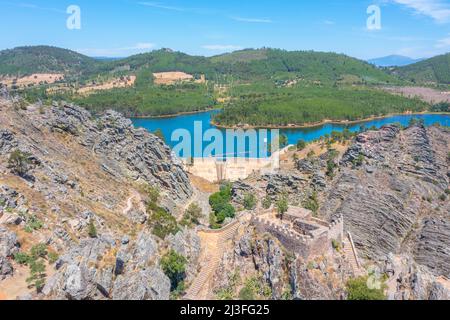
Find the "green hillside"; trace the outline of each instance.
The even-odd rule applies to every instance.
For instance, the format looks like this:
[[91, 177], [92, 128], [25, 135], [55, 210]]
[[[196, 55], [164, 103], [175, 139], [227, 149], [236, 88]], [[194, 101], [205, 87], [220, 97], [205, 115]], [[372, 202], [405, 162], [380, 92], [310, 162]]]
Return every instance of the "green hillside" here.
[[232, 75], [236, 80], [249, 81], [258, 81], [262, 79], [288, 79], [297, 77], [312, 80], [322, 81], [332, 83], [349, 76], [357, 82], [366, 83], [392, 83], [398, 80], [394, 77], [384, 72], [363, 61], [339, 54], [308, 51], [288, 51], [273, 49], [249, 49], [209, 58], [198, 56], [192, 56], [179, 52], [163, 49], [113, 61], [93, 59], [69, 50], [43, 46], [35, 47], [22, 47], [4, 51], [0, 51], [0, 75], [11, 74], [26, 74], [44, 72], [63, 72], [69, 74], [77, 74], [81, 80], [101, 74], [128, 73], [144, 70], [155, 72], [176, 71], [181, 71], [195, 75], [205, 74], [208, 80], [214, 80], [223, 75]]
[[357, 82], [366, 83], [394, 83], [398, 82], [396, 78], [366, 62], [340, 54], [309, 51], [287, 51], [275, 49], [267, 49], [253, 50], [249, 49], [228, 54], [214, 57], [210, 59], [219, 72], [232, 74], [241, 79], [247, 80], [258, 79], [287, 79], [295, 77], [299, 77], [305, 79], [333, 83], [347, 77], [352, 76]]
[[408, 99], [400, 96], [396, 96], [376, 90], [362, 87], [358, 88], [352, 87], [325, 87], [297, 86], [293, 88], [272, 88], [261, 84], [250, 89], [238, 99], [216, 116], [215, 123], [226, 126], [249, 125], [257, 127], [299, 125], [321, 122], [325, 119], [354, 121], [376, 116], [381, 116], [393, 113], [403, 113], [407, 111], [417, 112], [427, 110], [428, 104], [419, 100]]
[[393, 75], [396, 75], [407, 81], [419, 84], [435, 83], [440, 84], [450, 84], [450, 52], [448, 54], [437, 56], [430, 59], [426, 60], [410, 65], [403, 67], [397, 68], [392, 71]]
[[99, 62], [94, 59], [69, 50], [47, 46], [31, 46], [29, 47], [20, 47], [13, 49], [0, 51], [0, 75], [8, 75], [21, 76], [36, 73], [54, 73], [77, 74], [85, 72], [89, 72], [95, 69]]
[[[298, 124], [320, 121], [324, 119], [350, 120], [396, 112], [425, 110], [427, 105], [418, 101], [395, 96], [375, 90], [373, 86], [405, 83], [397, 77], [360, 60], [340, 54], [309, 51], [287, 51], [275, 49], [248, 49], [212, 57], [193, 56], [167, 49], [163, 49], [116, 60], [101, 60], [90, 58], [68, 50], [42, 46], [17, 48], [0, 52], [0, 74], [25, 74], [41, 72], [64, 72], [66, 76], [65, 90], [48, 91], [52, 84], [42, 85], [31, 88], [19, 88], [19, 93], [28, 99], [45, 101], [60, 100], [72, 101], [95, 112], [100, 112], [110, 108], [120, 111], [129, 116], [158, 116], [205, 110], [212, 108], [225, 107], [224, 112], [215, 120], [225, 125], [233, 125], [241, 123], [255, 125], [275, 125]], [[191, 74], [196, 78], [205, 75], [207, 83], [184, 82], [161, 86], [154, 84], [153, 72], [181, 71]], [[95, 92], [88, 95], [77, 95], [77, 89], [86, 85], [103, 83], [130, 75], [136, 75], [136, 81], [132, 87], [118, 88]]]

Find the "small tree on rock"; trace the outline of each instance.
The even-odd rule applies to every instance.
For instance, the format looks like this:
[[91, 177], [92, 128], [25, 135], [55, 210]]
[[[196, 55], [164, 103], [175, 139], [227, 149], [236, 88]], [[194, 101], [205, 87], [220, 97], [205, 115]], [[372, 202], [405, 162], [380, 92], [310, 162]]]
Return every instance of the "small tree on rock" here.
[[276, 204], [278, 214], [281, 220], [283, 219], [285, 213], [288, 211], [289, 207], [288, 199], [286, 195], [282, 195], [279, 199]]
[[89, 237], [94, 238], [98, 237], [97, 236], [97, 230], [94, 222], [93, 219], [91, 219], [88, 226], [88, 233]]
[[10, 155], [8, 162], [8, 168], [10, 168], [12, 173], [22, 177], [26, 176], [30, 169], [31, 162], [30, 158], [29, 160], [30, 154], [23, 152], [19, 150], [14, 150]]

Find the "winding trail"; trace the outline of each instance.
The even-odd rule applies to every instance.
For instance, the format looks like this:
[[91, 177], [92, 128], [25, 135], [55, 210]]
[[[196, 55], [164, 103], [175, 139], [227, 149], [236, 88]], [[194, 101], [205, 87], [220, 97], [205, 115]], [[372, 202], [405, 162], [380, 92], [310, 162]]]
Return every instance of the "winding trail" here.
[[141, 196], [138, 192], [134, 191], [133, 191], [131, 195], [127, 200], [127, 205], [122, 211], [124, 215], [128, 215], [133, 208], [134, 207], [134, 203], [137, 202], [138, 204], [139, 210], [143, 212], [146, 212], [146, 209], [143, 203]]
[[199, 261], [203, 261], [201, 269], [189, 288], [185, 296], [185, 300], [206, 300], [210, 298], [211, 291], [210, 290], [212, 279], [220, 263], [223, 254], [226, 248], [227, 243], [235, 237], [238, 232], [240, 227], [248, 224], [251, 219], [251, 214], [246, 213], [220, 230], [200, 230], [198, 234], [201, 240], [201, 248], [202, 252]]

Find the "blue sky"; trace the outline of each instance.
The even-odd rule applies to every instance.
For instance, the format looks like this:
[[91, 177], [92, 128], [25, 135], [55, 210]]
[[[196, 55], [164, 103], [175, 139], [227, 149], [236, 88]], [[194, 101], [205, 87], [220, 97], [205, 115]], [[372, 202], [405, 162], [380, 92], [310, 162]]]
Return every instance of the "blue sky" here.
[[[209, 56], [244, 48], [272, 47], [293, 50], [333, 51], [364, 59], [393, 54], [400, 54], [418, 58], [450, 52], [450, 0], [243, 0], [156, 0], [70, 0], [0, 0], [0, 27], [3, 31], [0, 40], [0, 50], [23, 45], [44, 44], [67, 48], [92, 56], [125, 56], [164, 47], [192, 54]], [[68, 5], [78, 5], [81, 10], [81, 30], [69, 30], [66, 26], [66, 21], [69, 16], [66, 12]], [[366, 22], [368, 18], [367, 9], [371, 5], [377, 5], [381, 10], [381, 30], [368, 30]]]

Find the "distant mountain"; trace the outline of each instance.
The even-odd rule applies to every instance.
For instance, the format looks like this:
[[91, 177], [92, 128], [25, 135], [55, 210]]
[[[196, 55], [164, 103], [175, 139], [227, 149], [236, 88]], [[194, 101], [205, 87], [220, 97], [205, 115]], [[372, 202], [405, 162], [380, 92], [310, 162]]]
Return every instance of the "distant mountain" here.
[[70, 50], [47, 46], [30, 46], [26, 47], [19, 47], [12, 49], [0, 51], [0, 74], [3, 75], [7, 74], [12, 75], [27, 75], [35, 73], [56, 73], [75, 74], [94, 69], [97, 63], [95, 59], [91, 58]]
[[391, 55], [384, 57], [376, 58], [368, 60], [368, 62], [379, 67], [396, 67], [405, 66], [419, 62], [423, 60], [424, 59], [413, 59], [409, 57], [398, 55]]
[[402, 67], [397, 68], [392, 71], [392, 74], [400, 77], [405, 80], [420, 84], [431, 83], [450, 84], [450, 53], [438, 56], [437, 56], [414, 64]]
[[100, 56], [96, 57], [92, 57], [93, 59], [101, 61], [115, 61], [125, 59], [124, 57], [105, 57]]

